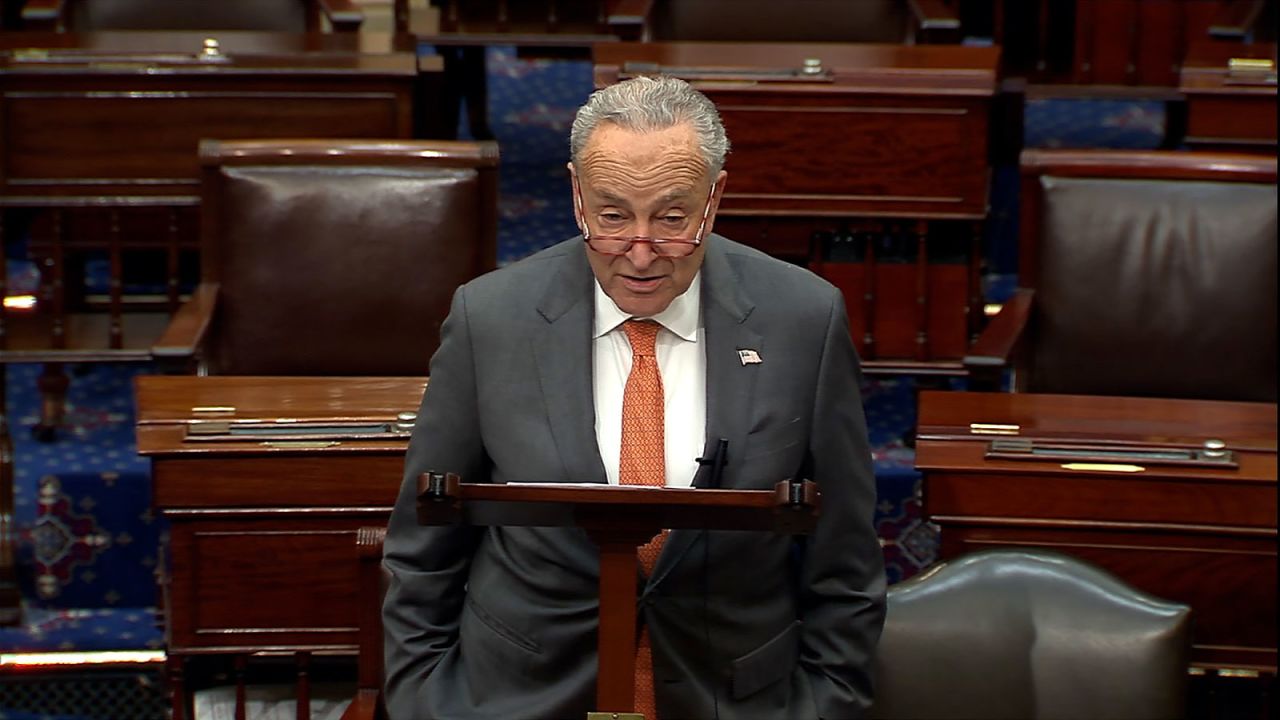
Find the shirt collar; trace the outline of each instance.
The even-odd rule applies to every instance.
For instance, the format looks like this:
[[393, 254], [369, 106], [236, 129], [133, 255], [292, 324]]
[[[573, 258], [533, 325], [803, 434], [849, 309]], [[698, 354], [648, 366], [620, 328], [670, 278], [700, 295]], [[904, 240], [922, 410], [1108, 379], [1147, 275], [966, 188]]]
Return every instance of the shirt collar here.
[[[651, 319], [685, 341], [696, 342], [700, 316], [701, 282], [700, 269], [695, 275], [689, 287], [685, 292], [673, 299], [666, 309], [652, 317], [643, 319]], [[594, 285], [594, 302], [595, 308], [593, 338], [598, 338], [610, 332], [633, 316], [622, 312], [616, 304], [604, 291], [596, 279]]]

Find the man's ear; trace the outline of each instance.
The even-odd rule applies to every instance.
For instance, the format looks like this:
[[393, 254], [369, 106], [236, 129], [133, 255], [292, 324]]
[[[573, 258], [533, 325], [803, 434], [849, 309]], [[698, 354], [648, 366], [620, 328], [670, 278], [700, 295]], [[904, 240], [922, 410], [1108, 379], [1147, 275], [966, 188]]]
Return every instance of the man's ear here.
[[722, 169], [718, 174], [713, 187], [712, 213], [717, 211], [727, 183], [727, 171]]
[[727, 182], [727, 171], [721, 170], [718, 174], [712, 188], [712, 194], [704, 236], [713, 232], [715, 219]]
[[571, 183], [572, 202], [573, 206], [575, 222], [579, 229], [581, 234], [586, 235], [585, 216], [585, 212], [580, 203], [582, 195], [579, 181], [576, 174], [576, 169], [571, 161], [566, 165], [569, 171]]

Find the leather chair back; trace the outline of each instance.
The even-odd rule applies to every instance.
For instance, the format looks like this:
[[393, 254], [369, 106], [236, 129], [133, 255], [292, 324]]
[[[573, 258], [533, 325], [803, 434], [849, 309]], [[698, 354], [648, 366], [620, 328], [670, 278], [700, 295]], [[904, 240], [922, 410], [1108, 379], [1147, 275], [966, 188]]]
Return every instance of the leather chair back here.
[[1191, 608], [1143, 594], [1098, 568], [1066, 555], [1036, 550], [995, 550], [979, 552], [937, 565], [927, 573], [889, 588], [886, 625], [876, 654], [875, 701], [870, 717], [883, 719], [976, 718], [1025, 720], [1054, 718], [1172, 718], [1184, 715]]
[[604, 31], [607, 27], [606, 21], [609, 14], [610, 0], [522, 0], [515, 2], [508, 0], [432, 0], [431, 4], [440, 6], [440, 29], [444, 32], [451, 32], [489, 25], [499, 26], [502, 31], [532, 34], [562, 32]]
[[905, 0], [740, 0], [658, 0], [653, 10], [652, 39], [659, 41], [720, 41], [855, 42], [902, 43], [907, 36], [909, 19]]
[[207, 142], [201, 147], [204, 281], [219, 284], [218, 306], [205, 357], [210, 371], [219, 374], [425, 376], [456, 287], [495, 266], [497, 146], [493, 143], [440, 142], [284, 141], [223, 143]]
[[1024, 388], [1032, 392], [1169, 397], [1275, 402], [1276, 396], [1277, 324], [1277, 194], [1274, 157], [1270, 158], [1270, 178], [1210, 171], [1213, 166], [1226, 167], [1220, 159], [1179, 152], [1159, 162], [1200, 163], [1204, 171], [1178, 177], [1162, 177], [1138, 155], [1093, 153], [1111, 165], [1086, 175], [1078, 168], [1052, 167], [1052, 153], [1042, 153], [1024, 165], [1025, 230], [1034, 234], [1034, 248], [1025, 243], [1021, 284], [1036, 288]]
[[245, 30], [287, 32], [304, 32], [307, 28], [307, 2], [303, 0], [75, 0], [69, 9], [67, 26], [69, 30], [80, 32], [111, 30]]

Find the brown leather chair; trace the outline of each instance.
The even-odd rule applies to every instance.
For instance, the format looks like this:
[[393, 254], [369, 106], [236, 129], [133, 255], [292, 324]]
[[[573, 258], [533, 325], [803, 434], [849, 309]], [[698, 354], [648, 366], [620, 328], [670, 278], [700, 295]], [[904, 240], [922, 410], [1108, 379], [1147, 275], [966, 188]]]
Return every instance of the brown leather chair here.
[[655, 0], [649, 25], [648, 39], [656, 41], [735, 41], [912, 43], [919, 41], [958, 42], [960, 26], [957, 3], [950, 0], [695, 0]]
[[24, 30], [84, 32], [106, 30], [247, 30], [285, 32], [320, 31], [326, 19], [334, 31], [355, 32], [363, 22], [363, 13], [353, 0], [27, 0], [21, 13]]
[[869, 716], [880, 720], [947, 718], [1019, 719], [1066, 718], [1156, 719], [1182, 717], [1185, 711], [1191, 610], [1185, 605], [1170, 603], [1135, 590], [1108, 573], [1070, 556], [1039, 550], [987, 550], [936, 565], [926, 573], [889, 588], [886, 625], [875, 656], [875, 703]]
[[453, 292], [461, 284], [495, 266], [498, 149], [493, 142], [291, 140], [202, 143], [202, 279], [189, 302], [180, 309], [152, 352], [159, 361], [189, 364], [196, 359], [205, 373], [248, 375], [426, 375]]
[[1045, 393], [1140, 396], [1276, 402], [1277, 319], [1277, 157], [1192, 152], [1042, 151], [1023, 153], [1019, 287], [971, 347], [965, 361], [974, 389], [996, 389], [1005, 369], [1013, 368], [1015, 390]]

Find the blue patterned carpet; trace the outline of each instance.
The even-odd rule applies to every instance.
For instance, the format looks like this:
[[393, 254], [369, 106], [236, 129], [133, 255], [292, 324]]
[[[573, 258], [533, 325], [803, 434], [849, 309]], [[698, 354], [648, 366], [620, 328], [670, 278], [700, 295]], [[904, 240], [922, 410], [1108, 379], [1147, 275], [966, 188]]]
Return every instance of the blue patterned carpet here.
[[[153, 574], [164, 529], [149, 511], [149, 466], [135, 454], [130, 381], [147, 367], [102, 365], [83, 368], [72, 380], [67, 431], [55, 444], [39, 444], [28, 433], [37, 418], [36, 366], [9, 366], [7, 381], [9, 419], [16, 445], [17, 479], [16, 496], [23, 592], [29, 609], [24, 627], [0, 630], [0, 651], [51, 649], [129, 649], [161, 646], [162, 636], [155, 624], [156, 589]], [[489, 56], [491, 123], [502, 149], [499, 264], [509, 263], [574, 234], [567, 171], [567, 135], [573, 112], [592, 90], [588, 62], [521, 60], [508, 48], [494, 48]], [[909, 379], [876, 379], [864, 388], [880, 497], [876, 515], [892, 582], [908, 577], [935, 559], [937, 530], [923, 520], [912, 451], [903, 441], [915, 424], [914, 390]], [[1154, 102], [1032, 101], [1026, 111], [1028, 146], [1154, 147], [1160, 141], [1163, 108]], [[1012, 288], [1017, 230], [1016, 168], [997, 168], [986, 247], [992, 275], [986, 277], [987, 296], [998, 301]], [[10, 263], [10, 277], [31, 284], [33, 270], [19, 263]]]
[[149, 463], [135, 454], [131, 378], [145, 367], [103, 364], [84, 367], [73, 375], [68, 398], [67, 429], [56, 443], [38, 443], [29, 431], [38, 421], [39, 400], [35, 382], [40, 369], [37, 365], [9, 365], [6, 388], [15, 456], [15, 523], [18, 530], [19, 578], [26, 607], [22, 628], [0, 629], [0, 651], [29, 650], [101, 650], [161, 648], [163, 639], [153, 611], [157, 603], [155, 572], [163, 528], [150, 511]]

